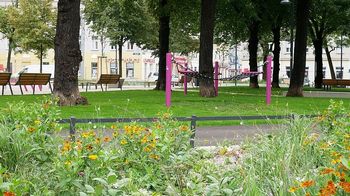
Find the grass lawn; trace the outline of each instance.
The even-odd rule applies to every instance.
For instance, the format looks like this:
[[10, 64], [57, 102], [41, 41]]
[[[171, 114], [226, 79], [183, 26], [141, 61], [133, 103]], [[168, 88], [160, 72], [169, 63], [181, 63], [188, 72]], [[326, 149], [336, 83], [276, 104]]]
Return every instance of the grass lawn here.
[[[232, 116], [255, 115], [284, 115], [292, 113], [305, 114], [314, 114], [325, 109], [329, 104], [329, 98], [299, 98], [285, 97], [281, 96], [282, 91], [287, 89], [273, 90], [272, 104], [266, 107], [265, 100], [265, 88], [255, 89], [251, 89], [247, 87], [221, 87], [219, 90], [219, 96], [214, 98], [202, 98], [198, 96], [198, 90], [194, 89], [185, 97], [181, 91], [173, 91], [172, 106], [169, 111], [175, 116], [189, 116], [193, 115], [202, 116]], [[165, 105], [164, 92], [160, 92], [151, 90], [146, 91], [140, 90], [130, 90], [126, 91], [90, 92], [81, 94], [89, 99], [89, 105], [85, 106], [67, 107], [62, 107], [62, 118], [66, 118], [73, 116], [80, 118], [115, 117], [153, 117], [160, 113], [168, 111]], [[4, 107], [7, 102], [19, 102], [17, 101], [32, 102], [44, 98], [44, 95], [27, 95], [21, 96], [0, 96], [0, 107]], [[345, 108], [350, 110], [350, 99], [343, 99]]]

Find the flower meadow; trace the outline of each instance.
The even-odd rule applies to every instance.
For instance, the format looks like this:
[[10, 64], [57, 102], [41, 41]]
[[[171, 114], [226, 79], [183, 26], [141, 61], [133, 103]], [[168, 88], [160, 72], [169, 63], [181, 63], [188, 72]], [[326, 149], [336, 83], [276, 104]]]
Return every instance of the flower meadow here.
[[24, 103], [9, 104], [6, 108], [1, 109], [0, 118], [0, 193], [7, 196], [20, 195], [179, 195], [322, 195], [350, 195], [350, 122], [349, 113], [343, 107], [341, 102], [331, 102], [329, 107], [316, 119], [297, 118], [283, 126], [278, 133], [271, 135], [260, 135], [252, 141], [246, 141], [238, 147], [222, 146], [211, 148], [191, 148], [189, 143], [192, 133], [187, 124], [173, 120], [170, 114], [166, 113], [160, 116], [160, 120], [147, 124], [135, 122], [121, 125], [113, 124], [107, 130], [93, 127], [81, 129], [74, 138], [65, 137], [61, 134], [68, 131], [56, 123], [61, 113], [53, 100], [48, 99], [28, 105]]

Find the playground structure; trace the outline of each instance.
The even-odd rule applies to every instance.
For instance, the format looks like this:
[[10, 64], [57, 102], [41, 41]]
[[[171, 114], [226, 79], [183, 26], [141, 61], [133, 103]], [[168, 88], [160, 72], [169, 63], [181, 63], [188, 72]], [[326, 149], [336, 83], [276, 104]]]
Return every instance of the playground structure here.
[[[247, 78], [257, 76], [263, 72], [254, 71], [242, 72], [241, 74], [230, 77], [224, 78], [219, 78], [219, 63], [217, 62], [214, 63], [214, 77], [204, 75], [196, 71], [189, 69], [187, 65], [187, 62], [183, 63], [178, 63], [171, 57], [173, 57], [171, 53], [167, 53], [166, 58], [166, 106], [169, 107], [171, 106], [171, 89], [172, 71], [173, 68], [171, 64], [175, 63], [178, 73], [184, 75], [184, 95], [187, 95], [187, 77], [193, 77], [191, 78], [201, 79], [214, 80], [215, 95], [218, 96], [218, 85], [219, 81], [241, 80]], [[266, 103], [268, 106], [271, 102], [271, 72], [272, 56], [268, 56], [266, 61], [267, 65], [266, 80]]]

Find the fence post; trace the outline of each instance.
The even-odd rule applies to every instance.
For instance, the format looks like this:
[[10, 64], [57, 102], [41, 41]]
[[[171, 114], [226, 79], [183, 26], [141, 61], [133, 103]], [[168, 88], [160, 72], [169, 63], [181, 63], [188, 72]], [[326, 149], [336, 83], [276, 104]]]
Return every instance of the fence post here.
[[196, 131], [196, 118], [198, 118], [194, 115], [192, 115], [191, 120], [191, 128], [192, 134], [190, 140], [190, 144], [193, 149], [194, 146], [194, 142]]
[[292, 113], [290, 117], [290, 122], [293, 123], [295, 119], [295, 114]]
[[75, 132], [76, 118], [73, 116], [71, 116], [70, 119], [70, 133], [69, 131], [71, 139], [73, 142], [75, 139]]

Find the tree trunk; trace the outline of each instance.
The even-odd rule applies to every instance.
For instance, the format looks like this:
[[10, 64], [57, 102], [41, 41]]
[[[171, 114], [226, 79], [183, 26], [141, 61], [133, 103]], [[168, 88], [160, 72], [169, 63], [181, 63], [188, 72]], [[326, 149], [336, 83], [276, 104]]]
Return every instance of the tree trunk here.
[[159, 19], [159, 73], [157, 83], [155, 89], [156, 90], [165, 90], [166, 74], [166, 53], [169, 52], [169, 46], [170, 26], [170, 16], [168, 11], [164, 11], [167, 9], [166, 7], [169, 1], [165, 0], [160, 0], [160, 7], [161, 13]]
[[328, 62], [331, 75], [332, 80], [333, 79], [336, 79], [336, 77], [333, 64], [332, 62], [331, 53], [328, 48], [327, 44], [325, 44], [325, 49], [327, 57]]
[[201, 11], [200, 34], [200, 43], [199, 66], [199, 73], [205, 76], [205, 78], [199, 78], [200, 85], [199, 88], [200, 96], [205, 97], [214, 97], [215, 93], [213, 77], [213, 41], [214, 29], [215, 23], [214, 25], [215, 14], [216, 0], [201, 0]]
[[316, 40], [313, 40], [313, 44], [315, 49], [315, 59], [316, 67], [315, 74], [316, 72], [315, 78], [315, 82], [314, 80], [315, 86], [315, 88], [322, 88], [323, 70], [323, 61], [322, 57], [323, 41], [318, 35]]
[[280, 62], [280, 53], [281, 49], [280, 44], [280, 36], [281, 26], [277, 26], [277, 27], [272, 29], [273, 35], [274, 50], [273, 51], [274, 58], [273, 59], [273, 74], [272, 87], [275, 88], [280, 88], [279, 83]]
[[[259, 39], [258, 36], [259, 26], [259, 22], [257, 21], [252, 21], [252, 22], [249, 27], [249, 43], [248, 47], [249, 53], [249, 59], [250, 71], [257, 71], [257, 56]], [[253, 88], [259, 88], [258, 81], [258, 76], [253, 76], [255, 77], [250, 77], [250, 87]]]
[[121, 78], [122, 76], [122, 71], [123, 73], [122, 68], [122, 64], [123, 60], [122, 62], [123, 58], [122, 54], [123, 48], [122, 50], [123, 44], [123, 38], [121, 37], [119, 42], [118, 43], [119, 60], [119, 74]]
[[311, 0], [297, 0], [296, 27], [296, 34], [294, 58], [294, 65], [291, 73], [291, 77], [290, 84], [287, 94], [287, 96], [303, 96], [303, 85], [305, 73], [306, 56], [307, 36], [308, 23]]
[[266, 74], [267, 69], [266, 69], [267, 67], [265, 62], [267, 61], [267, 57], [269, 54], [269, 46], [268, 42], [264, 42], [266, 43], [260, 43], [261, 46], [263, 51], [263, 66], [262, 64], [263, 68], [263, 80], [267, 81], [266, 80], [266, 76], [267, 72]]
[[11, 62], [12, 48], [13, 41], [11, 37], [9, 40], [8, 47], [7, 63], [7, 72], [12, 72]]
[[58, 0], [58, 9], [57, 24], [55, 40], [55, 68], [54, 91], [54, 96], [59, 97], [59, 105], [68, 105], [87, 104], [87, 99], [80, 96], [78, 85], [78, 78], [79, 64], [82, 60], [81, 52], [79, 46], [80, 10], [80, 0]]

